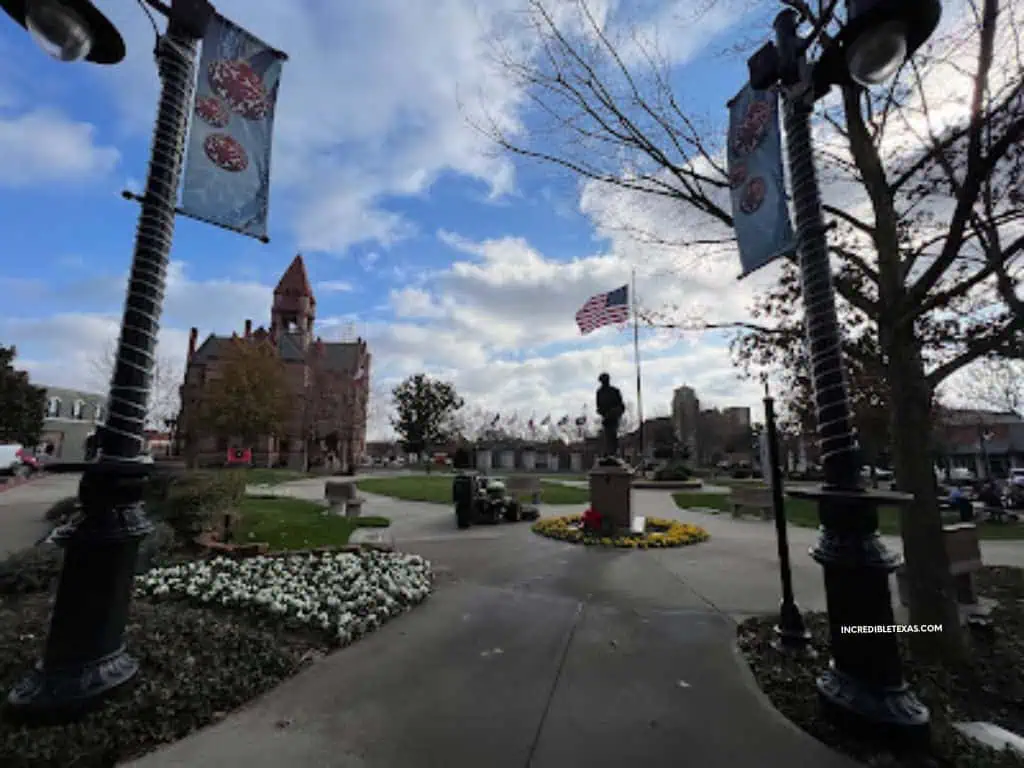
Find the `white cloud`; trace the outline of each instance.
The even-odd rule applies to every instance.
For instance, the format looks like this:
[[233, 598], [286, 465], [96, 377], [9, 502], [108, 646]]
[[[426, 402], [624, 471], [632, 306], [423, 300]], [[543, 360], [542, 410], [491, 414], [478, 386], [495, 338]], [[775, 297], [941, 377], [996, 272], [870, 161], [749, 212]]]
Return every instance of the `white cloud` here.
[[[292, 223], [301, 249], [343, 253], [352, 243], [375, 242], [385, 247], [416, 232], [406, 217], [388, 208], [389, 197], [423, 195], [440, 174], [450, 172], [479, 181], [494, 198], [514, 187], [513, 166], [470, 123], [489, 120], [514, 131], [525, 94], [509, 73], [494, 65], [495, 40], [518, 52], [536, 50], [537, 41], [523, 17], [524, 0], [441, 0], [427, 4], [392, 0], [355, 4], [315, 0], [286, 4], [264, 0], [222, 0], [218, 11], [290, 55], [283, 71], [276, 121], [273, 170], [276, 201], [296, 213]], [[590, 2], [597, 18], [607, 20], [609, 32], [640, 55], [636, 40], [656, 46], [668, 62], [678, 65], [691, 58], [739, 17], [744, 0], [724, 0], [696, 13], [687, 1], [628, 3]], [[124, 65], [95, 74], [108, 84], [125, 119], [125, 126], [142, 136], [150, 130], [157, 83], [148, 45], [133, 45]], [[110, 8], [110, 16], [130, 41], [151, 38], [147, 19], [133, 4]], [[571, 19], [571, 2], [550, 1], [559, 19]]]
[[53, 110], [38, 109], [15, 116], [0, 117], [0, 157], [4, 158], [0, 166], [0, 186], [21, 187], [88, 180], [102, 177], [114, 169], [119, 162], [120, 154], [115, 148], [98, 145], [95, 141], [95, 126], [84, 122], [76, 122]]
[[[607, 370], [632, 404], [636, 402], [632, 333], [608, 328], [581, 339], [573, 314], [591, 294], [608, 290], [629, 280], [630, 263], [614, 254], [596, 253], [567, 263], [550, 260], [519, 237], [476, 242], [450, 232], [440, 232], [439, 237], [460, 255], [448, 268], [431, 274], [421, 287], [392, 291], [392, 312], [408, 321], [400, 324], [371, 324], [366, 333], [375, 356], [374, 379], [385, 392], [410, 373], [422, 371], [451, 380], [471, 405], [488, 411], [517, 412], [526, 415], [577, 413], [592, 400], [598, 373]], [[758, 384], [739, 380], [731, 364], [727, 347], [719, 337], [695, 335], [684, 339], [667, 332], [644, 332], [641, 345], [646, 416], [667, 414], [672, 390], [684, 382], [696, 387], [703, 401], [710, 405], [758, 405]], [[638, 280], [642, 296], [654, 302], [670, 300], [676, 293], [729, 307], [740, 302], [722, 297], [735, 283], [735, 270], [691, 277], [675, 273], [671, 279], [642, 271]]]
[[390, 295], [390, 305], [396, 317], [403, 318], [418, 318], [439, 317], [444, 315], [445, 311], [434, 299], [432, 295], [427, 291], [417, 288], [408, 287], [398, 290], [393, 290]]
[[318, 281], [313, 289], [317, 293], [326, 293], [349, 292], [353, 290], [353, 286], [350, 282], [341, 280]]
[[[293, 224], [300, 248], [343, 253], [351, 244], [370, 241], [385, 247], [417, 230], [390, 200], [424, 195], [440, 174], [451, 172], [478, 182], [482, 192], [498, 196], [515, 186], [510, 164], [467, 124], [485, 108], [503, 127], [516, 128], [524, 93], [491, 66], [489, 40], [499, 29], [508, 44], [529, 49], [519, 25], [506, 22], [523, 0], [441, 0], [427, 5], [388, 0], [367, 4], [339, 4], [326, 1], [283, 4], [260, 0], [222, 0], [217, 10], [290, 54], [282, 79], [273, 162], [276, 205], [295, 212]], [[478, 241], [443, 231], [437, 236], [452, 249], [452, 264], [429, 274], [418, 264], [389, 262], [378, 250], [359, 257], [361, 268], [393, 279], [389, 307], [396, 322], [359, 325], [374, 354], [373, 386], [379, 401], [403, 376], [422, 371], [452, 379], [471, 405], [505, 413], [574, 414], [592, 401], [598, 372], [608, 370], [631, 402], [635, 400], [632, 337], [609, 328], [581, 340], [572, 316], [587, 297], [629, 281], [631, 264], [637, 265], [641, 301], [651, 307], [671, 300], [713, 306], [726, 316], [743, 308], [753, 283], [735, 284], [736, 262], [725, 257], [684, 275], [673, 252], [634, 246], [612, 232], [596, 212], [602, 200], [607, 211], [633, 203], [609, 190], [585, 189], [581, 205], [610, 243], [570, 262], [557, 262], [520, 237], [502, 237]], [[31, 368], [43, 381], [73, 385], [116, 331], [125, 279], [119, 275], [73, 286], [105, 313], [58, 314], [41, 320], [0, 319], [0, 333], [31, 348]], [[268, 318], [272, 287], [255, 281], [195, 280], [189, 275], [187, 255], [170, 265], [160, 353], [184, 356], [189, 325], [199, 326], [202, 335], [240, 330], [245, 317], [264, 324]], [[673, 387], [691, 383], [710, 404], [756, 404], [757, 388], [735, 378], [721, 340], [643, 334], [644, 396], [647, 415], [665, 413]], [[674, 64], [691, 58], [730, 22], [727, 14], [704, 18], [704, 27], [691, 23], [687, 3], [644, 4], [635, 29], [619, 24], [620, 13], [634, 6], [609, 2], [598, 9], [622, 35], [654, 40]], [[107, 82], [130, 132], [148, 138], [158, 86], [148, 44], [129, 45], [129, 60], [115, 69], [95, 69], [91, 76]], [[147, 20], [133, 5], [110, 7], [109, 13], [129, 41], [152, 39]], [[324, 316], [318, 329], [328, 339], [351, 326], [353, 318]], [[677, 220], [663, 212], [638, 207], [635, 216], [647, 215], [667, 232]], [[371, 434], [387, 431], [386, 408], [376, 408]], [[121, 170], [124, 176], [143, 173], [141, 165]], [[331, 280], [316, 287], [329, 294]]]
[[[274, 199], [297, 212], [292, 223], [301, 249], [341, 252], [354, 243], [373, 241], [385, 246], [415, 231], [404, 217], [387, 209], [386, 199], [393, 195], [422, 195], [442, 172], [450, 171], [481, 181], [492, 194], [512, 188], [511, 162], [492, 153], [486, 140], [467, 123], [467, 112], [459, 107], [460, 97], [485, 94], [488, 107], [504, 120], [512, 121], [521, 95], [488, 62], [488, 41], [517, 0], [449, 0], [412, 4], [399, 0], [351, 4], [320, 0], [283, 4], [266, 0], [222, 0], [217, 10], [291, 56], [284, 66], [276, 119], [273, 165]], [[158, 86], [148, 43], [129, 47], [128, 61], [110, 71], [95, 74], [109, 85], [124, 119], [124, 126], [141, 136], [149, 133]], [[110, 16], [129, 40], [147, 40], [153, 36], [145, 17], [134, 4], [109, 8]]]

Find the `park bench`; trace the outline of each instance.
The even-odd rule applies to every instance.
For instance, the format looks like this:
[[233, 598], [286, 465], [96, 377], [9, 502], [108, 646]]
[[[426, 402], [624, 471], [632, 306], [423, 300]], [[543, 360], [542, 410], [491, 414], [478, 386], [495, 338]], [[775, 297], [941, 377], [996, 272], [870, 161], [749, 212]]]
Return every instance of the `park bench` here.
[[343, 515], [350, 518], [359, 517], [361, 513], [364, 499], [358, 496], [355, 484], [350, 481], [328, 480], [325, 484], [325, 497], [332, 514]]
[[[943, 533], [951, 571], [956, 585], [956, 595], [958, 603], [963, 606], [973, 606], [978, 602], [974, 584], [974, 574], [983, 568], [977, 527], [974, 523], [957, 523], [943, 525]], [[909, 590], [906, 581], [905, 566], [901, 566], [897, 573], [897, 585], [901, 604], [905, 606], [909, 605]]]
[[541, 488], [540, 476], [530, 475], [519, 475], [506, 478], [505, 483], [508, 495], [521, 501], [522, 497], [529, 497], [530, 503], [536, 506], [540, 504]]
[[732, 507], [732, 517], [737, 518], [742, 516], [744, 510], [754, 510], [758, 512], [762, 519], [766, 520], [770, 518], [773, 512], [772, 494], [770, 489], [761, 487], [749, 488], [734, 487], [730, 496], [730, 503]]

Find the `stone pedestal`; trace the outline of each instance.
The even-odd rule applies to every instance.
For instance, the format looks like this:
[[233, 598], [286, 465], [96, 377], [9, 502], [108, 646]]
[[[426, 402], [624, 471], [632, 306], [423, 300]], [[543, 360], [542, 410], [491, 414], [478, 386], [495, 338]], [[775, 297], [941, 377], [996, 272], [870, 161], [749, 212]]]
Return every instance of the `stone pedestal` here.
[[602, 516], [602, 520], [608, 521], [614, 534], [628, 534], [631, 528], [632, 520], [631, 493], [632, 489], [633, 469], [623, 464], [606, 466], [596, 465], [589, 473], [590, 504], [594, 511]]
[[486, 449], [476, 451], [476, 468], [481, 471], [489, 471], [492, 467], [492, 452]]
[[289, 446], [287, 468], [294, 471], [303, 472], [306, 470], [306, 454], [304, 441], [300, 440], [291, 440]]

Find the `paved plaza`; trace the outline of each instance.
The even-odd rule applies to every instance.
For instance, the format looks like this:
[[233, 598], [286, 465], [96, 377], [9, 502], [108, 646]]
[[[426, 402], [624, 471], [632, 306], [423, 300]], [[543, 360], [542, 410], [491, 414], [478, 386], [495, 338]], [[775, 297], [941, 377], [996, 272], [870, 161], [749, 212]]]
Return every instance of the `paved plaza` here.
[[[664, 491], [635, 491], [638, 514], [693, 520], [710, 530], [713, 539], [698, 546], [658, 551], [595, 550], [538, 537], [525, 523], [457, 530], [451, 507], [369, 496], [363, 514], [384, 515], [393, 521], [386, 535], [401, 550], [421, 554], [434, 562], [438, 588], [427, 604], [346, 650], [331, 655], [223, 722], [132, 764], [137, 768], [204, 765], [253, 768], [287, 765], [373, 768], [450, 767], [536, 768], [707, 765], [755, 766], [800, 763], [823, 768], [855, 765], [797, 730], [767, 703], [735, 650], [735, 622], [750, 614], [770, 612], [780, 599], [772, 525], [679, 511]], [[801, 604], [812, 609], [824, 608], [821, 571], [805, 553], [815, 532], [793, 528], [794, 579]], [[275, 492], [310, 499], [323, 497], [322, 479], [280, 485]], [[580, 507], [542, 507], [543, 515], [577, 513]]]
[[[710, 542], [678, 549], [641, 551], [590, 549], [536, 536], [527, 523], [457, 530], [451, 507], [368, 496], [363, 514], [387, 516], [393, 523], [382, 535], [400, 549], [430, 558], [437, 574], [436, 591], [426, 604], [346, 649], [328, 656], [250, 705], [198, 733], [130, 764], [137, 768], [327, 766], [360, 768], [509, 767], [730, 765], [751, 766], [801, 763], [823, 768], [855, 765], [794, 728], [766, 702], [735, 649], [735, 623], [750, 615], [771, 612], [779, 601], [778, 565], [772, 524], [676, 509], [668, 491], [635, 490], [636, 513], [695, 522], [711, 532]], [[74, 478], [60, 476], [0, 495], [0, 539], [38, 537], [29, 514], [74, 491]], [[824, 610], [821, 570], [806, 554], [816, 532], [790, 527], [794, 584], [798, 601], [804, 609]], [[988, 542], [982, 546], [988, 563], [1024, 565], [1024, 553], [1016, 542]], [[272, 492], [307, 499], [323, 498], [323, 478], [280, 485]], [[581, 506], [542, 507], [542, 515], [580, 513]]]

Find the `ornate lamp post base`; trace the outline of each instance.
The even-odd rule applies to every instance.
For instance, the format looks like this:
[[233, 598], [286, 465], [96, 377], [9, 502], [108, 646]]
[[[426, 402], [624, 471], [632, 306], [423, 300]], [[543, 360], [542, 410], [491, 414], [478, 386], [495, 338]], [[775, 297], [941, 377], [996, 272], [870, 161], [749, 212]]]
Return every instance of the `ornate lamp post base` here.
[[906, 683], [890, 688], [868, 688], [861, 682], [835, 669], [834, 662], [817, 680], [816, 685], [823, 714], [846, 731], [896, 746], [919, 746], [928, 742], [930, 732], [928, 708], [917, 698]]
[[8, 697], [8, 705], [15, 717], [38, 722], [71, 720], [93, 709], [108, 698], [113, 691], [133, 679], [139, 669], [137, 661], [126, 652], [124, 645], [119, 650], [105, 658], [63, 668], [48, 668], [41, 662], [12, 689]]
[[[889, 577], [902, 563], [902, 557], [886, 548], [878, 533], [878, 506], [906, 505], [914, 497], [902, 493], [858, 490], [794, 489], [790, 495], [817, 501], [821, 524], [819, 541], [810, 549], [811, 557], [823, 567], [830, 628], [831, 666], [816, 682], [824, 714], [846, 728], [863, 731], [865, 736], [907, 746], [922, 744], [929, 738], [929, 711], [909, 689], [904, 679], [897, 633], [885, 631], [895, 623]], [[876, 631], [858, 632], [861, 627]]]
[[73, 719], [101, 703], [110, 693], [132, 679], [138, 670], [137, 662], [125, 651], [124, 634], [134, 581], [139, 543], [153, 528], [144, 515], [142, 500], [144, 484], [153, 471], [152, 465], [126, 462], [102, 461], [96, 463], [56, 465], [50, 471], [69, 472], [85, 470], [79, 488], [81, 511], [73, 521], [55, 531], [53, 543], [64, 548], [64, 561], [43, 659], [9, 694], [6, 702], [13, 717], [38, 721]]

